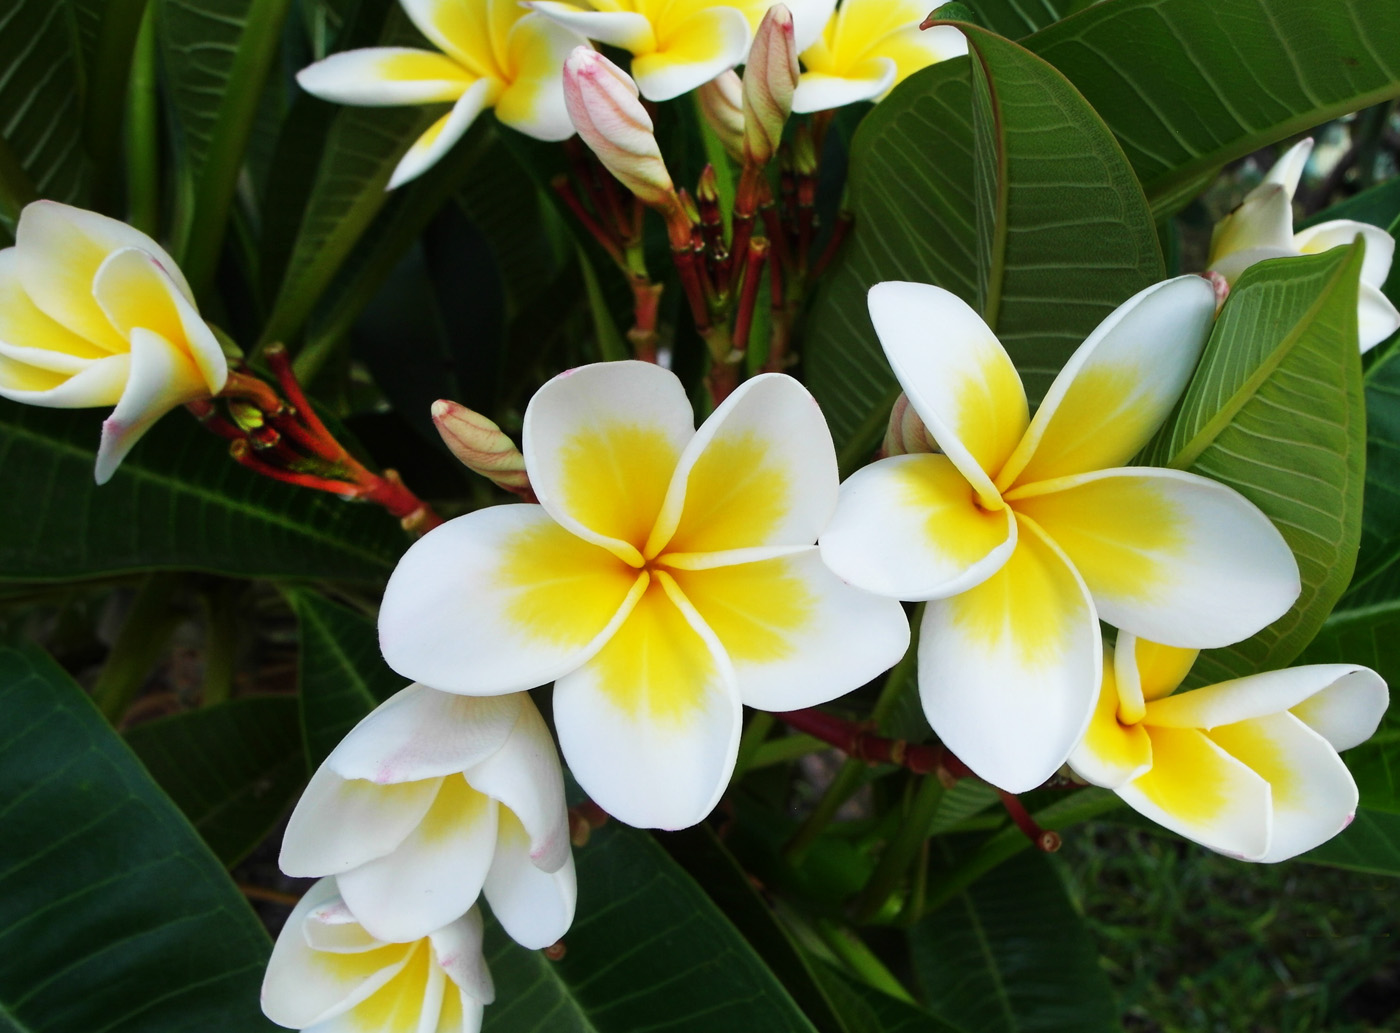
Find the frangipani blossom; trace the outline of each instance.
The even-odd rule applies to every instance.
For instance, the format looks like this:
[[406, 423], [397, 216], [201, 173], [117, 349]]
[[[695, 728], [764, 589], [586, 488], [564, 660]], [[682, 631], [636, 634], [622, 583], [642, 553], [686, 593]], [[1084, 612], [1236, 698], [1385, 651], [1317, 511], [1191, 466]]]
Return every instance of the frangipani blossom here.
[[928, 600], [921, 627], [918, 676], [925, 713], [943, 742], [985, 780], [1014, 793], [1035, 787], [1062, 765], [1090, 719], [1101, 676], [1100, 620], [1176, 645], [1204, 648], [1236, 642], [1285, 613], [1301, 589], [1293, 553], [1266, 516], [1237, 492], [1212, 480], [1171, 469], [1124, 467], [1164, 421], [1195, 367], [1214, 316], [1214, 291], [1201, 277], [1182, 277], [1149, 287], [1113, 311], [1070, 358], [1032, 421], [1016, 367], [991, 331], [972, 309], [950, 292], [923, 284], [886, 282], [869, 291], [870, 314], [894, 372], [941, 454], [907, 454], [880, 460], [847, 479], [832, 526], [822, 535], [822, 557], [840, 577], [859, 587], [895, 598]]
[[96, 482], [105, 483], [141, 435], [162, 415], [181, 404], [220, 392], [228, 377], [227, 361], [214, 334], [200, 317], [187, 281], [167, 252], [142, 232], [105, 216], [48, 200], [27, 204], [17, 221], [15, 246], [0, 251], [0, 396], [32, 405], [67, 408], [116, 406], [103, 426], [95, 469]]
[[[625, 50], [633, 55], [630, 72], [644, 98], [651, 101], [670, 100], [696, 88], [745, 61], [753, 34], [772, 0], [733, 0], [727, 4], [704, 0], [595, 0], [573, 3], [556, 0], [534, 0], [526, 5], [589, 39]], [[788, 5], [793, 16], [799, 48], [806, 46], [820, 32], [832, 0], [792, 0]]]
[[763, 374], [742, 384], [696, 431], [686, 391], [673, 373], [652, 364], [628, 361], [584, 366], [556, 377], [538, 390], [525, 414], [522, 452], [539, 505], [497, 505], [451, 520], [412, 545], [390, 578], [380, 611], [380, 644], [390, 667], [449, 691], [478, 696], [512, 692], [554, 680], [553, 717], [565, 759], [583, 789], [604, 809], [634, 826], [677, 828], [698, 822], [717, 802], [733, 769], [739, 739], [742, 704], [777, 711], [813, 706], [856, 688], [893, 664], [908, 646], [908, 627], [899, 604], [848, 587], [824, 567], [813, 543], [837, 504], [835, 451], [818, 406], [801, 384], [783, 374]]
[[1269, 862], [1285, 860], [1324, 842], [1350, 824], [1358, 799], [1357, 787], [1338, 753], [1372, 736], [1388, 703], [1387, 685], [1372, 669], [1350, 664], [1312, 665], [1257, 674], [1172, 695], [1193, 664], [1197, 651], [1171, 648], [1120, 631], [1116, 651], [1108, 651], [1096, 711], [1084, 738], [1069, 758], [1070, 766], [1086, 781], [1113, 789], [1131, 807], [1162, 825], [1214, 850], [1247, 860]]
[[1359, 341], [1363, 352], [1384, 341], [1400, 327], [1400, 312], [1380, 290], [1389, 273], [1395, 249], [1394, 239], [1382, 228], [1352, 220], [1329, 220], [1294, 234], [1292, 202], [1314, 142], [1308, 137], [1284, 154], [1236, 210], [1215, 225], [1208, 266], [1233, 285], [1247, 267], [1268, 259], [1315, 254], [1352, 243], [1358, 234], [1365, 238], [1365, 254], [1361, 274], [1358, 314]]
[[834, 0], [825, 3], [829, 18], [823, 19], [824, 32], [799, 54], [804, 70], [794, 95], [792, 111], [804, 113], [830, 109], [858, 102], [881, 100], [896, 84], [930, 64], [968, 53], [966, 37], [952, 26], [935, 26], [925, 31], [919, 28], [931, 9], [927, 0], [845, 0], [833, 14]]
[[415, 141], [393, 172], [387, 188], [391, 190], [423, 173], [451, 149], [485, 108], [494, 108], [501, 123], [540, 140], [559, 141], [574, 134], [564, 106], [561, 71], [567, 55], [585, 40], [562, 25], [528, 11], [516, 0], [399, 0], [408, 17], [441, 52], [401, 47], [366, 48], [334, 54], [298, 72], [297, 81], [308, 92], [327, 101], [356, 105], [389, 106], [451, 102], [454, 106]]
[[483, 699], [457, 696], [414, 684], [396, 694], [358, 724], [335, 749], [311, 779], [288, 824], [279, 861], [284, 873], [300, 877], [337, 876], [340, 894], [368, 932], [385, 941], [412, 941], [460, 917], [483, 892], [497, 919], [512, 937], [529, 948], [545, 948], [560, 938], [572, 922], [576, 893], [561, 770], [550, 732], [527, 695], [520, 693]]
[[261, 1003], [264, 1014], [279, 1026], [322, 1033], [478, 1033], [482, 1025], [483, 1007], [494, 999], [493, 983], [482, 953], [483, 921], [475, 908], [445, 926], [409, 942], [385, 942], [367, 931], [338, 894], [335, 878], [325, 878], [314, 884], [293, 910], [276, 941], [263, 982]]

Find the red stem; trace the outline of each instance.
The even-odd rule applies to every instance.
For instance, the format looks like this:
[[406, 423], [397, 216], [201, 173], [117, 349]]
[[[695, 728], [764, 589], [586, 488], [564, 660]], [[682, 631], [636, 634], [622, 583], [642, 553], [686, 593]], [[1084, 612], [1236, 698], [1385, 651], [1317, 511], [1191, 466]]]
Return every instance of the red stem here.
[[816, 709], [776, 713], [775, 717], [798, 730], [829, 743], [856, 759], [872, 763], [887, 763], [899, 765], [917, 774], [945, 773], [953, 779], [973, 776], [971, 769], [940, 744], [912, 745], [903, 740], [893, 740], [865, 731], [857, 724]]
[[578, 220], [618, 265], [624, 265], [624, 257], [616, 240], [583, 205], [566, 176], [562, 174], [551, 180], [551, 185]]
[[755, 305], [764, 267], [768, 260], [769, 243], [761, 238], [750, 242], [748, 259], [745, 266], [733, 332], [733, 348], [740, 353], [746, 351], [752, 326]]
[[820, 277], [838, 253], [853, 223], [853, 218], [851, 214], [843, 211], [839, 213], [831, 235], [824, 249], [813, 270], [813, 277]]

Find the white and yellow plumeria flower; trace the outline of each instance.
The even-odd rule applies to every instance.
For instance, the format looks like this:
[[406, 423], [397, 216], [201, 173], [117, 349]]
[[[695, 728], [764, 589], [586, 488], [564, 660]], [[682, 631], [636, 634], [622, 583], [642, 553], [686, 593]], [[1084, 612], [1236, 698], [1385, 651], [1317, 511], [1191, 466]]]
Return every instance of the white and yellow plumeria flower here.
[[966, 54], [968, 49], [965, 36], [952, 26], [937, 26], [921, 31], [919, 27], [931, 8], [927, 0], [845, 0], [833, 14], [833, 0], [825, 5], [828, 16], [823, 19], [824, 31], [799, 55], [804, 68], [793, 101], [793, 111], [803, 113], [831, 109], [858, 102], [881, 100], [893, 87], [917, 71], [939, 61]]
[[1292, 202], [1314, 142], [1308, 137], [1286, 152], [1247, 196], [1241, 206], [1217, 224], [1213, 234], [1208, 266], [1233, 285], [1245, 269], [1263, 260], [1319, 253], [1353, 243], [1358, 234], [1365, 238], [1365, 255], [1362, 269], [1358, 307], [1358, 325], [1361, 350], [1366, 351], [1390, 337], [1400, 326], [1400, 313], [1380, 289], [1388, 277], [1395, 249], [1394, 239], [1382, 228], [1351, 220], [1329, 220], [1294, 234]]
[[[745, 61], [752, 36], [772, 0], [732, 0], [728, 3], [716, 3], [711, 0], [584, 0], [580, 4], [553, 0], [535, 0], [527, 5], [590, 39], [628, 51], [633, 55], [630, 72], [644, 98], [653, 101], [670, 100], [702, 85]], [[793, 0], [787, 4], [793, 15], [799, 47], [807, 45], [820, 31], [832, 0]]]
[[314, 884], [293, 910], [276, 941], [262, 985], [262, 1012], [280, 1026], [319, 1033], [479, 1033], [484, 1007], [494, 999], [493, 983], [482, 952], [483, 924], [476, 908], [449, 924], [411, 942], [385, 942], [366, 930], [338, 894], [335, 878], [325, 878]]
[[1245, 860], [1270, 862], [1285, 860], [1325, 842], [1349, 824], [1359, 798], [1356, 785], [1338, 754], [1372, 736], [1388, 703], [1387, 685], [1372, 669], [1350, 664], [1312, 665], [1257, 674], [1172, 695], [1195, 661], [1196, 651], [1168, 647], [1120, 632], [1116, 651], [1107, 651], [1102, 685], [1094, 717], [1084, 737], [1069, 758], [1070, 766], [1085, 780], [1114, 790], [1131, 807], [1162, 825], [1210, 848]]
[[919, 646], [919, 683], [925, 712], [939, 737], [982, 778], [1012, 793], [1036, 787], [1062, 764], [1089, 721], [1102, 672], [1098, 619], [1159, 640], [1196, 648], [1237, 642], [1283, 614], [1301, 590], [1293, 553], [1265, 515], [1238, 493], [1212, 480], [1169, 469], [1124, 467], [1164, 421], [1196, 365], [1212, 322], [1215, 295], [1206, 280], [1190, 275], [1144, 289], [1109, 315], [1071, 357], [1031, 421], [1023, 385], [1009, 356], [976, 313], [951, 292], [923, 284], [888, 282], [872, 287], [868, 303], [875, 328], [904, 392], [943, 453], [894, 456], [861, 469], [844, 484], [836, 516], [822, 538], [822, 558], [849, 583], [890, 597], [927, 600]]
[[774, 711], [813, 706], [856, 688], [893, 664], [907, 648], [908, 628], [899, 604], [849, 587], [824, 567], [813, 543], [837, 504], [837, 475], [833, 444], [817, 404], [798, 382], [782, 374], [760, 375], [739, 386], [697, 431], [684, 387], [672, 373], [652, 364], [627, 361], [586, 366], [557, 376], [535, 394], [524, 417], [523, 454], [539, 505], [493, 506], [450, 521], [412, 545], [390, 578], [379, 614], [384, 658], [399, 672], [453, 692], [482, 695], [513, 692], [554, 680], [553, 715], [564, 757], [581, 786], [604, 809], [634, 826], [679, 828], [699, 821], [718, 802], [734, 766], [743, 704]]
[[420, 175], [446, 154], [484, 110], [493, 107], [501, 123], [540, 140], [559, 141], [574, 134], [562, 98], [562, 66], [569, 53], [585, 40], [562, 25], [526, 10], [517, 0], [399, 0], [412, 22], [441, 52], [399, 47], [376, 47], [336, 53], [298, 72], [297, 82], [310, 93], [325, 100], [352, 105], [389, 106], [451, 102], [454, 106], [415, 141], [393, 172], [387, 188], [392, 189]]
[[369, 934], [386, 941], [412, 941], [459, 918], [483, 892], [498, 921], [515, 940], [535, 950], [557, 942], [573, 921], [576, 891], [561, 770], [549, 729], [525, 693], [475, 699], [412, 685], [396, 694], [358, 724], [317, 770], [292, 815], [283, 842], [279, 866], [288, 874], [301, 877], [336, 876], [341, 895]]
[[116, 406], [103, 426], [95, 470], [96, 483], [106, 483], [136, 441], [162, 415], [185, 402], [219, 393], [228, 378], [227, 362], [213, 333], [198, 314], [190, 288], [172, 258], [146, 234], [106, 216], [48, 201], [37, 201], [23, 208], [16, 230], [16, 245], [0, 252], [0, 396], [28, 404], [65, 408]]

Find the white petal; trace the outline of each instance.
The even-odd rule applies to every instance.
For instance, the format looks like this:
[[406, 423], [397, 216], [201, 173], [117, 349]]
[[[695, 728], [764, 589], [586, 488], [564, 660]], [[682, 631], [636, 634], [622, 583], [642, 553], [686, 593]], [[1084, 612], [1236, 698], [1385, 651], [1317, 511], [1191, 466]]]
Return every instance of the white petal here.
[[83, 369], [72, 376], [40, 368], [0, 352], [0, 396], [25, 404], [62, 408], [84, 408], [111, 405], [119, 401], [129, 378], [132, 358], [127, 354], [113, 355], [87, 363]]
[[1341, 677], [1290, 709], [1294, 715], [1327, 740], [1336, 751], [1344, 751], [1362, 743], [1374, 734], [1389, 703], [1389, 695], [1386, 683], [1376, 672], [1363, 667]]
[[645, 15], [630, 11], [594, 11], [584, 10], [572, 4], [548, 0], [535, 0], [524, 5], [548, 17], [579, 35], [595, 41], [637, 53], [652, 50], [655, 46], [655, 36], [651, 23]]
[[919, 640], [918, 675], [921, 697], [930, 725], [944, 743], [982, 779], [1016, 794], [1037, 787], [1059, 769], [1083, 734], [1094, 711], [1102, 675], [1102, 649], [1096, 612], [1081, 579], [1053, 543], [1029, 521], [1020, 521], [1017, 547], [1006, 564], [986, 581], [959, 595], [927, 603]]
[[1218, 272], [1232, 284], [1248, 266], [1267, 257], [1284, 254], [1297, 255], [1293, 240], [1291, 199], [1282, 186], [1266, 182], [1251, 193], [1239, 207], [1219, 222], [1213, 232], [1207, 267]]
[[677, 584], [718, 639], [732, 663], [740, 698], [745, 705], [773, 712], [816, 706], [856, 689], [895, 664], [909, 647], [909, 626], [901, 606], [892, 599], [878, 597], [845, 584], [825, 566], [815, 547], [804, 554], [712, 570], [672, 572]]
[[1016, 546], [1016, 525], [1009, 507], [990, 512], [978, 505], [973, 489], [944, 454], [910, 454], [887, 458], [860, 469], [843, 483], [836, 513], [821, 538], [821, 557], [838, 576], [861, 589], [892, 598], [916, 600], [952, 596], [986, 579], [999, 569]]
[[539, 14], [531, 13], [517, 21], [509, 33], [508, 48], [517, 75], [496, 101], [496, 116], [503, 123], [538, 140], [559, 141], [571, 137], [575, 130], [565, 105], [562, 70], [566, 58], [575, 47], [587, 44], [583, 37]]
[[433, 932], [429, 937], [437, 962], [456, 986], [482, 1004], [492, 1003], [495, 997], [493, 982], [483, 955], [483, 924], [479, 908], [473, 907], [459, 919]]
[[490, 697], [469, 697], [438, 691], [416, 683], [398, 692], [355, 726], [326, 759], [326, 766], [345, 779], [362, 779], [382, 784], [409, 782], [460, 773], [497, 752], [508, 738], [526, 698], [520, 694]]
[[1151, 745], [1146, 730], [1136, 723], [1124, 723], [1120, 718], [1119, 696], [1113, 655], [1105, 651], [1102, 686], [1099, 692], [1093, 716], [1083, 736], [1069, 756], [1068, 764], [1079, 777], [1092, 784], [1115, 789], [1149, 771], [1152, 763]]
[[570, 927], [575, 913], [577, 890], [574, 862], [566, 847], [564, 861], [554, 872], [545, 872], [532, 863], [528, 852], [529, 842], [524, 827], [503, 813], [496, 854], [482, 890], [495, 917], [512, 939], [529, 949], [543, 949], [558, 941]]
[[1378, 288], [1384, 284], [1389, 273], [1395, 250], [1395, 240], [1389, 233], [1377, 226], [1351, 220], [1331, 220], [1300, 231], [1293, 237], [1293, 245], [1301, 254], [1318, 254], [1339, 246], [1350, 246], [1360, 234], [1365, 240], [1365, 251], [1361, 276], [1362, 282]]
[[1284, 247], [1263, 246], [1248, 248], [1222, 256], [1212, 264], [1210, 268], [1221, 275], [1232, 285], [1237, 281], [1244, 270], [1260, 262], [1281, 258], [1290, 258], [1297, 257], [1297, 253], [1291, 245]]
[[[35, 366], [60, 372], [75, 373], [93, 361], [114, 353], [78, 335], [40, 310], [24, 289], [20, 279], [20, 257], [17, 247], [0, 249], [0, 353]], [[124, 353], [127, 347], [123, 341], [119, 350]]]
[[800, 76], [793, 98], [792, 110], [798, 114], [830, 110], [865, 101], [874, 101], [893, 86], [897, 70], [895, 62], [888, 58], [876, 58], [862, 64], [858, 70], [864, 74], [859, 77], [837, 75], [807, 71]]
[[785, 0], [793, 19], [794, 25], [794, 48], [799, 55], [816, 41], [822, 34], [835, 11], [838, 0]]
[[748, 19], [737, 8], [716, 5], [699, 11], [674, 28], [659, 49], [649, 52], [635, 52], [631, 73], [643, 97], [654, 102], [670, 100], [695, 89], [741, 63], [747, 54], [752, 36]]
[[1314, 139], [1310, 137], [1300, 141], [1283, 154], [1267, 172], [1260, 186], [1255, 188], [1256, 193], [1268, 184], [1277, 184], [1283, 187], [1290, 200], [1296, 193], [1301, 177], [1314, 146]]
[[284, 873], [296, 877], [312, 877], [337, 874], [394, 851], [418, 824], [436, 796], [438, 780], [383, 786], [361, 780], [346, 781], [324, 764], [314, 774], [293, 811], [284, 838], [278, 864]]
[[442, 158], [463, 136], [483, 110], [493, 104], [500, 91], [500, 82], [481, 78], [470, 85], [456, 102], [450, 112], [440, 118], [413, 143], [395, 168], [386, 186], [386, 190], [393, 190], [420, 175]]
[[1359, 340], [1361, 351], [1365, 352], [1388, 339], [1400, 326], [1400, 313], [1386, 295], [1376, 288], [1364, 282], [1359, 285], [1358, 320]]
[[401, 559], [386, 587], [379, 614], [380, 645], [387, 663], [399, 673], [443, 691], [480, 695], [516, 692], [544, 684], [576, 668], [599, 649], [634, 602], [640, 575], [607, 551], [564, 532], [539, 505], [503, 505], [479, 510], [447, 522], [416, 542]]
[[477, 78], [461, 65], [440, 53], [404, 47], [383, 47], [352, 50], [333, 54], [298, 72], [295, 78], [302, 89], [323, 100], [345, 104], [372, 106], [389, 106], [456, 101]]

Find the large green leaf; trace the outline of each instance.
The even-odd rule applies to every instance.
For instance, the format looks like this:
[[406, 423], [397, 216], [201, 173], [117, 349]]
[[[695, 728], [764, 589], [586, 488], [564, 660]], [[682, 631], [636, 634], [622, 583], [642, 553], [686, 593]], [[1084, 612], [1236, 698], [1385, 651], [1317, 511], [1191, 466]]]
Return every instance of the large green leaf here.
[[713, 1033], [717, 1030], [816, 1033], [786, 992], [722, 912], [647, 834], [613, 822], [593, 832], [587, 845], [575, 851], [579, 890], [577, 918], [565, 938], [565, 956], [558, 962], [512, 943], [494, 926], [487, 936], [487, 956], [496, 988], [496, 1003], [487, 1008], [483, 1033], [678, 1033]]
[[0, 958], [0, 1028], [17, 1033], [269, 1033], [276, 1028], [258, 1013], [258, 990], [271, 942], [210, 851], [67, 675], [33, 646], [0, 646], [0, 797]]
[[1350, 826], [1331, 840], [1301, 856], [1301, 860], [1369, 873], [1400, 876], [1400, 815], [1360, 809]]
[[[974, 13], [976, 22], [1009, 39], [1019, 39], [1054, 23], [1085, 4], [1085, 0], [973, 0], [966, 4]], [[930, 10], [936, 10], [939, 4], [933, 3]]]
[[977, 1033], [1097, 1033], [1119, 1029], [1113, 993], [1099, 964], [1096, 946], [1047, 857], [1027, 851], [987, 874], [909, 931], [914, 970], [931, 1012]]
[[225, 865], [232, 866], [260, 843], [287, 810], [305, 781], [297, 702], [290, 696], [263, 696], [235, 700], [139, 725], [125, 734], [126, 741], [152, 775]]
[[1286, 539], [1298, 562], [1303, 591], [1288, 613], [1246, 641], [1203, 653], [1192, 671], [1192, 681], [1219, 681], [1288, 664], [1312, 639], [1350, 579], [1360, 532], [1365, 430], [1356, 324], [1357, 288], [1363, 250], [1354, 244], [1319, 256], [1263, 262], [1247, 270], [1233, 289], [1177, 412], [1148, 452], [1155, 464], [1190, 470], [1235, 488], [1267, 514]]
[[308, 590], [287, 592], [301, 627], [301, 648], [299, 656], [299, 697], [307, 768], [314, 770], [353, 726], [380, 703], [408, 683], [386, 666], [380, 654], [375, 620]]
[[812, 312], [808, 357], [809, 384], [821, 403], [844, 459], [868, 450], [878, 440], [895, 386], [866, 314], [864, 292], [877, 281], [903, 279], [937, 283], [976, 305], [1017, 363], [1032, 399], [1039, 399], [1074, 348], [1123, 300], [1164, 276], [1155, 230], [1135, 178], [1113, 136], [1062, 75], [1029, 52], [984, 30], [964, 26], [972, 48], [970, 92], [964, 78], [969, 68], [963, 61], [945, 62], [910, 78], [865, 120], [853, 141], [849, 188], [855, 220], [853, 238], [836, 273]]
[[832, 1000], [837, 1003], [852, 1033], [963, 1033], [962, 1029], [937, 1018], [928, 1011], [844, 976], [831, 967], [821, 965], [817, 971]]
[[1295, 133], [1400, 94], [1400, 5], [1372, 0], [1331, 0], [1324, 4], [1277, 0], [1115, 0], [1093, 6], [1027, 39], [1026, 45], [1065, 74], [1117, 135], [1158, 217], [1182, 208], [1220, 166]]
[[1400, 349], [1394, 349], [1367, 370], [1363, 380], [1367, 413], [1366, 476], [1360, 545], [1355, 574], [1343, 602], [1347, 608], [1363, 607], [1400, 599]]
[[306, 577], [374, 581], [384, 578], [407, 543], [395, 520], [376, 508], [350, 504], [330, 496], [273, 482], [247, 471], [226, 456], [222, 442], [196, 427], [185, 413], [173, 413], [146, 435], [107, 485], [95, 486], [91, 472], [101, 419], [93, 413], [39, 409], [0, 400], [0, 579], [59, 580], [152, 569], [187, 569], [250, 577]]

